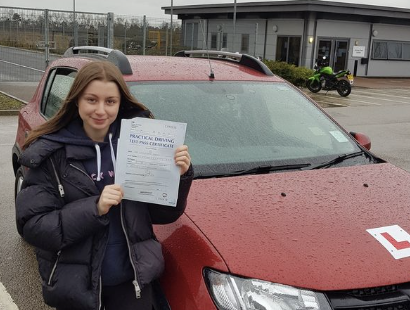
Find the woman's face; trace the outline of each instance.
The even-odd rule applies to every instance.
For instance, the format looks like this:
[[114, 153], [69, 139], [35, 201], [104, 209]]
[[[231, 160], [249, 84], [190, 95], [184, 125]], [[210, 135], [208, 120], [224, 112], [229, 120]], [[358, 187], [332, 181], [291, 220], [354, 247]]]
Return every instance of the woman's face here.
[[115, 120], [118, 114], [121, 98], [120, 92], [116, 83], [97, 80], [90, 82], [78, 99], [78, 106], [79, 114], [83, 122], [84, 129], [86, 133], [93, 141], [100, 142], [104, 141], [104, 139], [108, 132], [109, 127]]

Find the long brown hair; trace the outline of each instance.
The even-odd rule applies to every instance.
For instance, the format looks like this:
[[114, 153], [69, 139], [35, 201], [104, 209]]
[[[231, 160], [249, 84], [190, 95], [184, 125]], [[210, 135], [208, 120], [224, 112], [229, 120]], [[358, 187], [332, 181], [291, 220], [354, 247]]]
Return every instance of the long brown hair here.
[[[31, 131], [24, 144], [23, 149], [27, 148], [29, 145], [43, 135], [55, 132], [67, 126], [75, 117], [79, 117], [77, 103], [79, 98], [90, 82], [97, 80], [116, 83], [121, 95], [120, 114], [124, 115], [121, 111], [134, 108], [139, 108], [142, 110], [147, 110], [147, 108], [135, 98], [133, 97], [128, 88], [119, 69], [113, 64], [107, 61], [92, 61], [81, 68], [75, 78], [67, 96], [58, 112], [49, 120], [35, 129]], [[151, 113], [149, 117], [153, 117]]]

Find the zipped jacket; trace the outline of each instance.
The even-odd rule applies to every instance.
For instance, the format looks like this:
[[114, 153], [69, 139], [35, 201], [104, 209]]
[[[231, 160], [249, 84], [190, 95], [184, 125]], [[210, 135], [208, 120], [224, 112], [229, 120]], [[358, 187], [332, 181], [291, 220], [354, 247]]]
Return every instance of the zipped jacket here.
[[[21, 190], [17, 196], [16, 203], [17, 229], [26, 241], [35, 247], [42, 282], [43, 296], [46, 303], [53, 307], [76, 310], [95, 310], [100, 308], [101, 274], [101, 267], [107, 242], [109, 222], [108, 215], [99, 216], [97, 208], [100, 193], [91, 177], [87, 173], [82, 161], [95, 157], [95, 150], [87, 145], [63, 143], [52, 139], [39, 138], [24, 151], [19, 162], [28, 168]], [[166, 224], [177, 220], [185, 210], [186, 202], [193, 176], [192, 166], [180, 179], [178, 200], [176, 207], [157, 205], [123, 199], [120, 205], [122, 225], [126, 236], [131, 262], [135, 273], [134, 282], [137, 299], [142, 288], [161, 275], [164, 268], [164, 261], [160, 244], [154, 236], [152, 224]], [[137, 116], [146, 117], [146, 113], [140, 112]]]

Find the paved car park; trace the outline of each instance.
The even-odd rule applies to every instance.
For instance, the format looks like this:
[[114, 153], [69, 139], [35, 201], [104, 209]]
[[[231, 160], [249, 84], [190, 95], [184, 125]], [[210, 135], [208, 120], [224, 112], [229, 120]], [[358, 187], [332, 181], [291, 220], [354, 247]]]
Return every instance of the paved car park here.
[[347, 97], [342, 97], [335, 91], [321, 91], [318, 93], [312, 93], [308, 90], [304, 88], [304, 92], [317, 102], [324, 108], [338, 107], [373, 106], [391, 105], [404, 104], [410, 104], [410, 79], [366, 78], [356, 77], [351, 94]]
[[326, 92], [322, 91], [318, 93], [314, 94], [305, 89], [305, 93], [325, 108], [326, 112], [329, 114], [347, 130], [365, 133], [372, 139], [372, 152], [381, 157], [410, 172], [410, 159], [408, 158], [410, 141], [410, 93], [410, 79], [378, 78], [366, 78], [356, 77], [352, 92], [349, 96], [344, 98], [339, 96], [336, 91]]

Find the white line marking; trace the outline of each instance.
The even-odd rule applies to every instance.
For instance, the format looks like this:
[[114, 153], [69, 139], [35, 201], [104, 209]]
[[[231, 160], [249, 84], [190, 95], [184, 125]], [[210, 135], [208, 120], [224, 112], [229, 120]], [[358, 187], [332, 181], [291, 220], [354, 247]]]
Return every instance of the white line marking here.
[[[380, 92], [376, 91], [370, 92], [360, 92], [354, 91], [356, 92], [352, 95], [363, 96], [363, 94], [373, 94], [377, 93], [377, 95], [388, 97], [400, 98], [401, 99], [406, 99], [410, 100], [410, 96], [402, 96], [394, 95], [390, 93], [386, 94], [385, 92]], [[382, 99], [381, 97], [380, 99]]]
[[381, 97], [375, 98], [374, 96], [370, 96], [360, 95], [357, 94], [352, 97], [354, 98], [355, 96], [360, 97], [368, 98], [380, 101], [392, 102], [397, 103], [410, 104], [410, 98], [406, 98], [404, 99], [409, 99], [409, 101], [400, 101], [392, 99], [380, 98]]
[[[330, 104], [335, 105], [348, 107], [350, 106], [351, 107], [356, 106], [356, 103], [360, 103], [370, 105], [375, 105], [380, 106], [382, 105], [378, 103], [368, 102], [369, 101], [354, 100], [338, 98], [326, 97], [320, 97], [316, 98], [311, 98], [314, 100], [318, 103]], [[330, 101], [327, 101], [330, 99], [339, 100], [341, 99], [347, 101], [347, 104], [334, 103]]]
[[2, 283], [0, 281], [0, 309], [3, 310], [18, 310], [18, 308], [11, 297], [6, 290], [6, 289]]
[[5, 63], [10, 64], [21, 67], [32, 70], [37, 71], [42, 73], [46, 72], [44, 70], [40, 70], [32, 67], [25, 66], [20, 64], [9, 62], [4, 60], [0, 60], [0, 62], [4, 62]]

